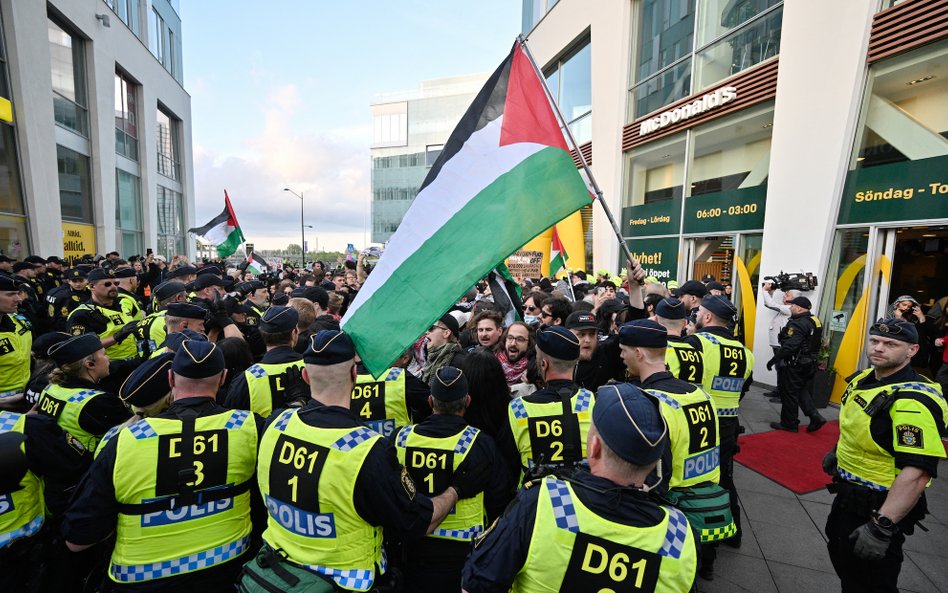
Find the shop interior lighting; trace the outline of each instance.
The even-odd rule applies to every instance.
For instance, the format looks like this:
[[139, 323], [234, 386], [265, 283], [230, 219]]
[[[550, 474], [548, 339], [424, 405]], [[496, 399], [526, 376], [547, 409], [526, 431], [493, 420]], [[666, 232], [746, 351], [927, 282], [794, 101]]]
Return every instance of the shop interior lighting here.
[[906, 83], [907, 86], [912, 86], [926, 82], [937, 77], [934, 75], [926, 75], [926, 76], [916, 79]]

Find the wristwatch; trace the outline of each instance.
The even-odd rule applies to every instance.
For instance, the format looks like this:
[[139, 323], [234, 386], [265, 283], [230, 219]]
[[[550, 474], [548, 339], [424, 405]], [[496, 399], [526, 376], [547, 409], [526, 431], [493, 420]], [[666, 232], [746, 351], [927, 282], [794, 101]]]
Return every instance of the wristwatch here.
[[887, 530], [891, 530], [895, 529], [896, 525], [892, 520], [885, 516], [880, 514], [879, 510], [874, 510], [871, 514], [872, 519], [877, 525], [883, 529]]

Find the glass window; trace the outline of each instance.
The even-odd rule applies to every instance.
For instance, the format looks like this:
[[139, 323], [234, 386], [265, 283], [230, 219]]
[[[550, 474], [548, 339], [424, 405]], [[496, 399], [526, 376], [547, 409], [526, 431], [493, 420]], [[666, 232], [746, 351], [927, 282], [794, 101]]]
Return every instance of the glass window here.
[[[652, 143], [645, 148], [630, 152], [627, 157], [628, 185], [623, 206], [638, 206], [675, 198], [680, 199], [683, 194], [685, 154], [685, 135], [681, 134], [668, 139]], [[677, 227], [673, 232], [678, 233]]]
[[694, 22], [695, 0], [642, 0], [639, 27], [639, 36], [640, 42], [636, 60], [634, 81], [640, 81], [645, 79], [691, 53], [694, 45]]
[[434, 165], [435, 162], [440, 155], [443, 149], [444, 145], [442, 144], [438, 144], [436, 145], [428, 145], [426, 148], [426, 167], [430, 167]]
[[[721, 80], [747, 69], [778, 54], [780, 45], [782, 18], [782, 5], [774, 10], [735, 31], [724, 38], [697, 52], [696, 58], [696, 75], [695, 93]], [[745, 2], [746, 5], [767, 4], [766, 0], [760, 0], [756, 2]]]
[[632, 89], [630, 121], [657, 110], [666, 105], [688, 96], [691, 92], [691, 69], [692, 59], [688, 58], [657, 75], [639, 84]]
[[128, 80], [121, 72], [115, 72], [115, 124], [116, 152], [132, 160], [138, 161], [137, 126], [137, 116], [136, 85]]
[[105, 0], [105, 2], [133, 32], [137, 37], [139, 34], [139, 21], [138, 23], [139, 13], [138, 0]]
[[0, 212], [24, 214], [17, 151], [15, 140], [15, 130], [13, 126], [0, 123]]
[[149, 21], [148, 42], [149, 48], [158, 61], [164, 64], [164, 33], [165, 27], [164, 20], [153, 7], [149, 14]]
[[556, 99], [557, 103], [573, 134], [577, 143], [581, 145], [591, 140], [592, 113], [591, 92], [591, 45], [587, 40], [583, 45], [556, 63], [545, 75], [549, 86]]
[[169, 28], [168, 33], [168, 45], [166, 69], [171, 73], [173, 77], [177, 78], [177, 70], [175, 60], [176, 51], [175, 50], [175, 37], [173, 32]]
[[376, 105], [372, 106], [373, 116], [373, 148], [404, 146], [408, 144], [408, 119], [407, 115], [408, 107], [407, 102], [401, 102]]
[[79, 38], [51, 19], [48, 19], [48, 34], [51, 57], [51, 71], [54, 96], [54, 118], [57, 123], [84, 136], [88, 134], [87, 114], [86, 110], [87, 102], [85, 80], [83, 43]]
[[57, 146], [58, 173], [61, 205], [61, 215], [64, 220], [93, 224], [94, 220], [91, 195], [91, 178], [89, 157], [83, 155], [61, 146]]
[[157, 212], [158, 239], [157, 252], [165, 256], [169, 261], [175, 255], [185, 254], [184, 219], [184, 214], [181, 194], [172, 190], [159, 185], [158, 189]]
[[180, 176], [179, 148], [178, 136], [180, 121], [159, 107], [156, 112], [157, 124], [157, 151], [158, 155], [157, 164], [158, 173], [173, 180], [178, 180]]
[[0, 215], [0, 252], [13, 258], [18, 259], [23, 257], [29, 254], [26, 230], [26, 221], [25, 217]]
[[141, 200], [140, 181], [138, 177], [122, 170], [116, 169], [116, 218], [117, 248], [120, 253], [127, 255], [142, 253], [142, 233]]
[[723, 119], [695, 129], [694, 154], [690, 176], [692, 181], [690, 195], [696, 196], [765, 185], [768, 176], [773, 119], [772, 108], [752, 110], [736, 116]]
[[732, 31], [773, 6], [780, 4], [782, 0], [704, 0], [701, 5], [697, 27], [697, 47], [701, 47]]

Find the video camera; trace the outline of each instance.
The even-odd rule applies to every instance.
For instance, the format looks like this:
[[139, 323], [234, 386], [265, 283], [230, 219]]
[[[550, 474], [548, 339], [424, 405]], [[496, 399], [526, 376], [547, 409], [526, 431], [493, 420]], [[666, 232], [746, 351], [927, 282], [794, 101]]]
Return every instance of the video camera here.
[[261, 282], [263, 282], [267, 287], [278, 284], [280, 282], [279, 275], [276, 273], [266, 272], [258, 275], [257, 279]]
[[789, 290], [796, 290], [805, 292], [814, 290], [818, 285], [817, 277], [812, 273], [786, 273], [782, 271], [776, 276], [764, 276], [764, 282], [772, 282], [781, 290], [785, 292]]

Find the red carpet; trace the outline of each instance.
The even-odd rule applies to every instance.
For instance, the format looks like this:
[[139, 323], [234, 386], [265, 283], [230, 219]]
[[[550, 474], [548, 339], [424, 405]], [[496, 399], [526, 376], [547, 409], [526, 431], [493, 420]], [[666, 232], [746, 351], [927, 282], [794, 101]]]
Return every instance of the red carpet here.
[[776, 430], [739, 437], [740, 453], [734, 457], [736, 461], [798, 494], [803, 494], [823, 488], [831, 479], [822, 470], [821, 462], [824, 456], [837, 443], [839, 435], [839, 425], [837, 421], [831, 421], [814, 433], [805, 433], [805, 426], [800, 425], [800, 431], [796, 434], [781, 430]]

